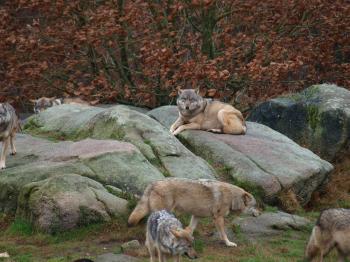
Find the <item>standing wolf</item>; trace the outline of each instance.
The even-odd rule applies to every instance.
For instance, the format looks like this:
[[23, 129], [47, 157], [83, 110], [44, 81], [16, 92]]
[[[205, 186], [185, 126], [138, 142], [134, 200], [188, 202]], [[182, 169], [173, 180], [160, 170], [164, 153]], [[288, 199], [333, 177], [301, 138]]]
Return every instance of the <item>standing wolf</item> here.
[[160, 262], [165, 261], [165, 257], [168, 253], [173, 256], [176, 256], [175, 261], [180, 261], [180, 256], [184, 254], [193, 259], [197, 257], [196, 253], [192, 245], [193, 241], [193, 237], [189, 229], [184, 229], [180, 221], [172, 214], [165, 210], [160, 210], [162, 211], [157, 211], [151, 214], [147, 221], [146, 244], [150, 254], [151, 262], [155, 261], [154, 260], [156, 251], [157, 251]]
[[170, 128], [170, 132], [175, 135], [187, 129], [199, 129], [218, 133], [233, 134], [246, 134], [246, 126], [245, 121], [241, 112], [230, 105], [217, 101], [212, 101], [204, 99], [193, 89], [179, 90], [179, 96], [177, 100], [177, 105], [179, 112], [179, 117]]
[[6, 168], [5, 162], [6, 158], [7, 149], [10, 142], [11, 148], [11, 154], [14, 155], [16, 154], [16, 148], [15, 150], [14, 140], [17, 129], [19, 126], [19, 122], [17, 116], [13, 107], [8, 103], [0, 103], [0, 139], [2, 142], [2, 149], [0, 159], [0, 169], [2, 169]]
[[338, 261], [345, 261], [346, 257], [350, 256], [350, 209], [335, 208], [325, 210], [321, 213], [312, 231], [309, 241], [307, 245], [305, 254], [306, 258], [310, 261], [323, 261], [323, 257], [327, 255], [334, 247], [337, 249], [339, 257]]
[[253, 196], [241, 188], [224, 182], [203, 179], [195, 180], [180, 178], [174, 178], [152, 182], [145, 190], [141, 199], [129, 217], [128, 222], [130, 226], [137, 224], [141, 219], [151, 212], [164, 209], [170, 211], [174, 210], [192, 215], [191, 221], [189, 226], [192, 234], [198, 224], [198, 218], [205, 217], [213, 217], [221, 238], [227, 246], [237, 246], [236, 244], [228, 240], [224, 226], [224, 216], [231, 211], [237, 213], [243, 212], [254, 208], [256, 202]]

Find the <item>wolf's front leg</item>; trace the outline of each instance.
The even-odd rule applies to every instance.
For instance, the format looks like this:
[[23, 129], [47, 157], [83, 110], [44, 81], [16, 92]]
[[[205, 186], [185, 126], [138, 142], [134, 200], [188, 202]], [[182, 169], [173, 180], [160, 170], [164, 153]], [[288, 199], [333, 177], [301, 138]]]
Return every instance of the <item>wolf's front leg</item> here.
[[229, 241], [229, 240], [225, 231], [224, 222], [224, 217], [222, 216], [215, 218], [215, 224], [219, 232], [221, 238], [225, 243], [228, 246], [233, 247], [237, 247], [237, 244], [233, 242]]
[[180, 262], [180, 255], [176, 255], [174, 259], [174, 262]]
[[198, 218], [192, 215], [190, 223], [190, 225], [188, 226], [191, 230], [191, 231], [192, 236], [195, 229], [197, 226], [198, 222]]
[[2, 149], [0, 159], [0, 169], [5, 169], [6, 167], [5, 163], [7, 150], [9, 143], [9, 139], [10, 141], [9, 137], [7, 138], [5, 138], [2, 144]]
[[172, 124], [170, 128], [170, 132], [173, 134], [176, 129], [180, 126], [184, 124], [184, 121], [183, 121], [181, 116], [179, 116], [176, 121]]
[[176, 129], [173, 133], [175, 135], [176, 135], [183, 131], [188, 129], [192, 130], [196, 130], [200, 129], [200, 125], [196, 123], [190, 123], [188, 124], [182, 125]]
[[159, 262], [166, 262], [166, 258], [165, 254], [161, 251], [159, 247], [157, 247], [157, 251], [159, 260]]

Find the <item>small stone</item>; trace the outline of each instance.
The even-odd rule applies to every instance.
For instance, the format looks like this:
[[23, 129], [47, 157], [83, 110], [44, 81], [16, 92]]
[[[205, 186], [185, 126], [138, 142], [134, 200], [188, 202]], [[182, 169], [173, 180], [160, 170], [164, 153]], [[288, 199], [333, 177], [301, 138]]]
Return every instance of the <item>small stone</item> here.
[[121, 249], [122, 247], [123, 252], [125, 252], [129, 250], [134, 250], [140, 248], [141, 246], [140, 242], [137, 240], [134, 240], [127, 242], [123, 244], [122, 243]]
[[3, 252], [5, 253], [0, 253], [0, 258], [9, 258], [10, 257], [8, 253], [9, 252]]

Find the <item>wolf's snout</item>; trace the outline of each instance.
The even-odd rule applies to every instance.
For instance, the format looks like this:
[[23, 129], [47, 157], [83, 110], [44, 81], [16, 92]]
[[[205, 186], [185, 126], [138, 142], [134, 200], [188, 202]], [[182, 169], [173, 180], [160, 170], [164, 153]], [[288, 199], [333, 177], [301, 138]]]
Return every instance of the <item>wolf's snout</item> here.
[[197, 259], [198, 257], [197, 252], [196, 254], [195, 250], [190, 250], [187, 252], [185, 252], [185, 254], [188, 258], [193, 259]]
[[189, 106], [186, 106], [186, 110], [189, 110]]

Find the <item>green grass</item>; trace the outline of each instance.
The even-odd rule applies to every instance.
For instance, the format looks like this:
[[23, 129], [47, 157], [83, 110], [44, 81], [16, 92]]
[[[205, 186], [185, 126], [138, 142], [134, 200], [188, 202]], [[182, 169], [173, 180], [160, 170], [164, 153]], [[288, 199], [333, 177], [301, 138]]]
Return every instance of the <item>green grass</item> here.
[[[53, 235], [46, 234], [35, 231], [27, 222], [20, 220], [16, 220], [6, 227], [5, 234], [0, 235], [0, 252], [7, 251], [10, 255], [12, 260], [18, 262], [39, 262], [43, 261], [58, 262], [70, 262], [78, 258], [87, 257], [93, 260], [98, 255], [104, 253], [121, 253], [121, 244], [134, 239], [138, 239], [143, 245], [145, 238], [145, 224], [144, 222], [136, 227], [128, 228], [126, 224], [126, 218], [116, 218], [109, 222], [104, 224], [92, 225]], [[311, 226], [299, 231], [289, 230], [283, 231], [277, 236], [268, 236], [264, 238], [257, 238], [249, 239], [238, 226], [234, 228], [234, 240], [239, 246], [235, 248], [226, 247], [220, 240], [210, 237], [216, 230], [211, 218], [205, 218], [200, 221], [194, 235], [195, 237], [194, 247], [199, 256], [197, 262], [262, 261], [267, 262], [271, 261], [284, 262], [302, 261], [305, 246], [308, 240], [311, 230]], [[149, 261], [147, 250], [143, 247], [139, 250], [131, 251], [130, 255], [137, 256], [142, 261]], [[190, 222], [190, 216], [186, 215], [178, 216], [183, 224], [186, 225]], [[306, 212], [303, 214], [314, 220], [317, 216], [316, 212]], [[336, 261], [336, 255], [333, 251], [331, 256], [324, 261]], [[226, 220], [227, 224], [234, 218], [231, 214]], [[276, 209], [267, 206], [266, 210], [272, 211]], [[191, 261], [184, 257], [182, 261]]]
[[31, 236], [34, 232], [34, 230], [31, 224], [28, 222], [24, 220], [20, 219], [16, 219], [9, 227], [5, 232], [5, 235], [10, 235], [27, 236]]

